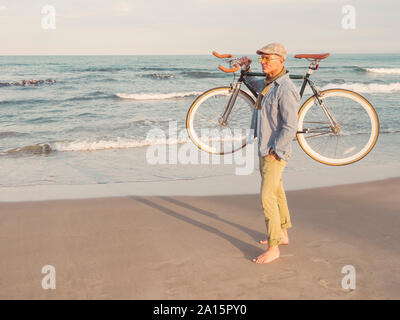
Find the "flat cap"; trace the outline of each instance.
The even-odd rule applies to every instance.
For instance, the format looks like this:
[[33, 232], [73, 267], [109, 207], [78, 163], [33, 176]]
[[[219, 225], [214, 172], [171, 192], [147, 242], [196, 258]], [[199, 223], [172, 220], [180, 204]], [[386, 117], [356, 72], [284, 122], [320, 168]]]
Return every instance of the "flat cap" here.
[[287, 51], [286, 50], [285, 46], [280, 43], [271, 43], [258, 50], [255, 52], [259, 55], [266, 54], [275, 54], [280, 56], [286, 60]]

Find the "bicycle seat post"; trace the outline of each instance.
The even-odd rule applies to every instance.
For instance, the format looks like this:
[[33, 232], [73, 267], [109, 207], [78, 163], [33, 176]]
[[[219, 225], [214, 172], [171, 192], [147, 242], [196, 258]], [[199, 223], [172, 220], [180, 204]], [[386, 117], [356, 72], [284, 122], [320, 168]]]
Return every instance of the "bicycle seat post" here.
[[307, 73], [308, 77], [313, 73], [313, 71], [318, 69], [319, 65], [319, 60], [315, 59], [311, 60], [312, 59], [307, 59], [312, 62], [311, 63], [309, 66]]
[[304, 81], [301, 87], [300, 91], [300, 95], [302, 98], [305, 88], [306, 84], [309, 82], [309, 78], [313, 72], [313, 71], [318, 69], [319, 63], [320, 60], [307, 58], [307, 60], [311, 61], [311, 64], [310, 64], [307, 72], [304, 78]]

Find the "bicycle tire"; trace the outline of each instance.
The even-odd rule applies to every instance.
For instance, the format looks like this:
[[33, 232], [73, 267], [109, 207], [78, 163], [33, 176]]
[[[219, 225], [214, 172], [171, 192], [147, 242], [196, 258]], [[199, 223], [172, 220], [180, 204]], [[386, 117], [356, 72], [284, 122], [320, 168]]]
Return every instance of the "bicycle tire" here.
[[[329, 89], [320, 92], [320, 97], [324, 102], [328, 109], [338, 121], [341, 126], [340, 131], [335, 134], [330, 127], [327, 116], [324, 113], [315, 95], [306, 100], [298, 112], [298, 131], [303, 132], [305, 129], [309, 129], [307, 133], [297, 133], [297, 138], [301, 147], [308, 156], [321, 163], [328, 165], [336, 166], [347, 165], [358, 161], [365, 157], [372, 149], [376, 144], [379, 133], [379, 120], [376, 112], [372, 105], [363, 97], [357, 93], [346, 89]], [[336, 142], [335, 150], [332, 149]], [[325, 128], [320, 126], [325, 124]], [[341, 147], [338, 147], [340, 141]]]
[[[197, 97], [188, 110], [186, 120], [186, 126], [189, 137], [198, 148], [209, 153], [222, 155], [232, 153], [245, 147], [253, 137], [250, 127], [255, 103], [252, 97], [243, 90], [239, 90], [236, 100], [228, 119], [228, 125], [222, 126], [218, 121], [224, 110], [233, 91], [232, 87], [218, 87], [208, 90]], [[210, 140], [210, 130], [213, 134]], [[230, 130], [230, 137], [226, 137]], [[222, 132], [222, 138], [218, 135]]]

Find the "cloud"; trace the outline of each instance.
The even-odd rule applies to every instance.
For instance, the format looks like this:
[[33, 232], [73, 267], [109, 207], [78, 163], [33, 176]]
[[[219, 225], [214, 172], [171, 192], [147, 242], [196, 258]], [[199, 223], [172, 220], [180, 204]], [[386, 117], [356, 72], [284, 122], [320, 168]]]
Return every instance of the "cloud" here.
[[133, 15], [135, 12], [135, 5], [131, 2], [127, 0], [121, 0], [111, 6], [105, 5], [100, 5], [95, 8], [91, 7], [81, 8], [78, 10], [69, 8], [59, 15], [68, 19], [93, 18], [99, 18], [129, 16]]
[[129, 2], [125, 0], [121, 1], [120, 1], [115, 5], [114, 6], [112, 10], [116, 15], [128, 15], [134, 12], [135, 8], [134, 4]]
[[8, 9], [6, 6], [2, 5], [0, 5], [0, 12], [3, 11], [7, 11]]

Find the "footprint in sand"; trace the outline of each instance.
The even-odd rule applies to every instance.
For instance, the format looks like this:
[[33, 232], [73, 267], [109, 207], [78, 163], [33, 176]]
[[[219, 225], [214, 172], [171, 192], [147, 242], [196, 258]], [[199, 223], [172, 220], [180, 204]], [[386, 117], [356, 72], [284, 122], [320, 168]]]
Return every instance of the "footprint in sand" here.
[[320, 285], [327, 289], [330, 289], [328, 285], [329, 285], [329, 282], [328, 281], [323, 279], [319, 279], [318, 282]]
[[163, 269], [169, 266], [171, 266], [175, 267], [183, 265], [190, 261], [190, 259], [188, 258], [184, 258], [182, 259], [173, 259], [166, 261], [161, 262], [155, 265], [156, 266], [151, 266], [150, 269], [155, 270]]
[[343, 288], [338, 287], [334, 287], [330, 286], [330, 282], [324, 279], [320, 278], [318, 280], [318, 284], [324, 288], [329, 290], [331, 292], [338, 296], [351, 295], [354, 293], [354, 290], [350, 290], [350, 291], [342, 289]]
[[188, 297], [188, 293], [190, 290], [187, 284], [183, 282], [181, 277], [178, 277], [172, 276], [167, 279], [163, 281], [162, 280], [162, 284], [165, 288], [165, 294], [178, 298], [184, 297]]
[[277, 274], [264, 274], [261, 279], [260, 281], [264, 283], [268, 283], [285, 280], [289, 279], [294, 278], [296, 277], [298, 273], [294, 270], [286, 270], [288, 271], [284, 271]]
[[317, 258], [311, 258], [311, 262], [312, 261], [316, 263], [322, 263], [328, 266], [329, 266], [332, 264], [325, 259], [316, 257]]
[[306, 247], [315, 248], [320, 247], [327, 244], [331, 243], [336, 242], [336, 239], [322, 239], [318, 240], [312, 241], [306, 244]]

